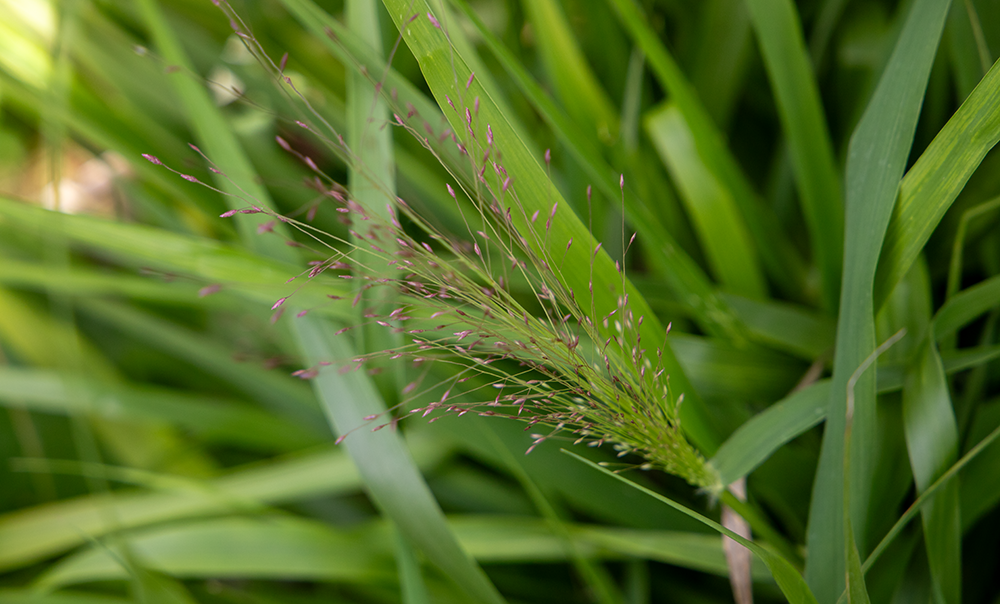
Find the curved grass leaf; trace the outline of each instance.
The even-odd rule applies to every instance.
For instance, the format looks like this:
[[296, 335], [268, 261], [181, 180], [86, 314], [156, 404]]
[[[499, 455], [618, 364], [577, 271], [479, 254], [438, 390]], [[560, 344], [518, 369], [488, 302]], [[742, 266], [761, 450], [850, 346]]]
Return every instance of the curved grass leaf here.
[[85, 376], [77, 377], [61, 372], [0, 366], [0, 405], [45, 413], [95, 415], [108, 418], [170, 423], [183, 428], [208, 442], [225, 443], [271, 451], [285, 451], [318, 444], [324, 440], [322, 431], [306, 429], [244, 404], [196, 394], [161, 388], [143, 387], [115, 384]]
[[826, 404], [829, 398], [830, 380], [822, 380], [807, 388], [795, 393], [777, 402], [745, 423], [725, 441], [710, 462], [720, 474], [723, 484], [729, 484], [751, 472], [783, 445], [823, 421], [826, 415]]
[[[185, 579], [223, 576], [236, 578], [358, 583], [392, 581], [392, 530], [386, 522], [376, 522], [346, 531], [318, 522], [289, 516], [266, 515], [259, 517], [209, 519], [146, 529], [129, 534], [122, 539], [136, 559], [150, 569]], [[567, 535], [580, 551], [597, 559], [619, 560], [631, 557], [646, 559], [720, 576], [728, 573], [719, 538], [713, 535], [665, 531], [648, 531], [584, 525], [567, 525]], [[476, 560], [495, 564], [559, 562], [569, 559], [568, 543], [540, 518], [504, 516], [450, 517], [449, 524], [463, 546]], [[96, 546], [84, 550], [55, 565], [37, 584], [47, 588], [84, 582], [127, 578], [128, 572], [108, 548]], [[766, 584], [772, 580], [765, 566], [754, 564], [753, 579]]]
[[[19, 568], [61, 553], [112, 532], [172, 520], [217, 514], [232, 510], [234, 501], [270, 504], [279, 504], [325, 496], [354, 492], [361, 488], [360, 476], [351, 460], [340, 449], [294, 456], [251, 466], [207, 482], [202, 492], [118, 492], [80, 497], [10, 512], [0, 517], [0, 541], [5, 545], [0, 551], [0, 570]], [[436, 466], [450, 450], [421, 436], [409, 440], [410, 449], [420, 468]]]
[[752, 299], [766, 298], [766, 283], [756, 255], [755, 248], [730, 192], [714, 175], [699, 155], [691, 130], [677, 106], [671, 102], [646, 115], [645, 128], [679, 190], [686, 209], [714, 273], [726, 291]]
[[608, 143], [618, 137], [618, 117], [615, 109], [586, 60], [573, 35], [568, 22], [558, 2], [554, 0], [525, 0], [522, 4], [529, 20], [536, 32], [536, 39], [547, 72], [566, 111], [578, 125], [587, 125], [594, 129], [588, 137]]
[[[225, 198], [230, 210], [257, 203], [272, 208], [269, 194], [256, 179], [256, 172], [229, 126], [203, 87], [190, 76], [195, 70], [156, 0], [139, 0], [138, 6], [153, 40], [166, 61], [180, 69], [167, 76], [171, 80], [200, 146], [223, 174], [215, 175], [216, 186], [227, 194]], [[297, 256], [294, 250], [283, 245], [277, 237], [256, 237], [256, 229], [270, 219], [266, 214], [237, 214], [234, 218], [244, 244], [261, 254], [282, 261], [294, 261]], [[283, 225], [274, 225], [277, 232], [283, 232]]]
[[935, 337], [940, 340], [954, 334], [960, 329], [980, 315], [1000, 305], [1000, 276], [994, 276], [964, 290], [950, 298], [938, 311], [933, 319], [934, 333]]

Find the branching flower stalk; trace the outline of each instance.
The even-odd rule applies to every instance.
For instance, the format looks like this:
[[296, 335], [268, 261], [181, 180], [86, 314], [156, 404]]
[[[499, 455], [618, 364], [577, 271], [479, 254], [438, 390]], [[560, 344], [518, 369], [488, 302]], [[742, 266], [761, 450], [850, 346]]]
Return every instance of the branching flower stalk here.
[[[330, 370], [355, 371], [379, 357], [413, 364], [419, 377], [401, 389], [402, 412], [388, 418], [368, 417], [375, 431], [394, 424], [407, 415], [437, 418], [468, 413], [515, 418], [535, 430], [530, 450], [553, 436], [613, 447], [619, 456], [641, 455], [641, 469], [660, 468], [716, 495], [722, 490], [717, 473], [682, 434], [679, 413], [684, 394], [674, 395], [662, 364], [662, 351], [669, 333], [668, 325], [662, 342], [644, 342], [639, 329], [645, 317], [634, 315], [627, 294], [619, 295], [615, 309], [598, 317], [594, 305], [593, 265], [603, 245], [591, 248], [589, 292], [579, 295], [567, 286], [561, 270], [573, 240], [558, 246], [548, 238], [553, 223], [567, 210], [554, 203], [546, 214], [527, 211], [518, 196], [516, 174], [509, 173], [503, 162], [502, 143], [487, 123], [485, 141], [478, 135], [479, 98], [467, 104], [448, 98], [453, 110], [464, 113], [467, 128], [462, 134], [428, 122], [411, 106], [373, 80], [395, 113], [391, 122], [370, 127], [394, 127], [411, 135], [446, 168], [454, 184], [445, 185], [464, 226], [464, 233], [446, 232], [415, 206], [387, 192], [385, 210], [366, 207], [283, 136], [275, 142], [299, 159], [314, 175], [312, 184], [336, 210], [350, 237], [323, 232], [306, 222], [278, 214], [254, 199], [245, 198], [246, 207], [222, 214], [265, 213], [305, 234], [313, 244], [297, 244], [317, 254], [297, 278], [309, 283], [323, 275], [361, 282], [352, 301], [355, 306], [385, 287], [396, 308], [383, 314], [363, 309], [365, 321], [403, 335], [402, 346], [350, 359], [333, 359], [295, 372], [305, 380]], [[368, 173], [337, 132], [312, 106], [283, 72], [286, 59], [274, 64], [234, 13], [230, 13], [232, 25], [251, 51], [311, 116], [296, 122], [363, 175]], [[632, 235], [617, 264], [624, 288], [626, 256], [635, 239]], [[280, 298], [272, 307], [280, 313], [291, 297]], [[337, 337], [345, 337], [357, 324], [340, 329]], [[226, 175], [205, 156], [213, 172]], [[193, 177], [179, 173], [185, 179], [210, 187]], [[370, 78], [364, 66], [353, 66]]]

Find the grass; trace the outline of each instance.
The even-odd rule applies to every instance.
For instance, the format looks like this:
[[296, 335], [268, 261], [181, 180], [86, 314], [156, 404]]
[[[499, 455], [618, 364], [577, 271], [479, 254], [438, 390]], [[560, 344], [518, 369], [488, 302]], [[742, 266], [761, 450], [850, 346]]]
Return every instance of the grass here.
[[[751, 582], [756, 601], [996, 603], [999, 434], [997, 178], [1000, 17], [987, 1], [867, 2], [766, 0], [640, 3], [633, 0], [249, 2], [0, 3], [0, 472], [0, 602], [588, 602], [733, 601], [730, 583]], [[720, 532], [745, 544], [756, 557], [748, 571], [728, 567]], [[751, 542], [717, 521], [727, 505], [752, 529]], [[744, 502], [725, 487], [745, 480]]]

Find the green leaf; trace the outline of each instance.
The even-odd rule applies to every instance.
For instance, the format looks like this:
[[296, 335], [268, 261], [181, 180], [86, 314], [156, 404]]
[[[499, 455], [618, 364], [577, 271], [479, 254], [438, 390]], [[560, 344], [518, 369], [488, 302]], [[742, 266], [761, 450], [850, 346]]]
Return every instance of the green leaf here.
[[668, 103], [648, 114], [645, 119], [646, 130], [681, 193], [681, 197], [714, 273], [726, 291], [752, 299], [766, 298], [766, 283], [757, 259], [753, 243], [731, 193], [714, 175], [699, 155], [691, 130], [675, 103]]
[[534, 30], [537, 42], [547, 74], [552, 81], [560, 99], [568, 114], [579, 126], [594, 129], [586, 136], [609, 143], [618, 136], [618, 117], [615, 109], [583, 55], [573, 36], [568, 22], [556, 0], [526, 0], [521, 3]]
[[800, 20], [792, 0], [748, 0], [749, 11], [776, 99], [784, 132], [789, 144], [790, 156], [810, 237], [814, 259], [820, 272], [824, 305], [830, 311], [837, 309], [843, 254], [844, 210], [839, 173], [816, 82], [801, 30]]
[[964, 326], [982, 314], [1000, 305], [1000, 276], [994, 276], [964, 290], [950, 298], [937, 312], [933, 320], [935, 337], [939, 340], [954, 334]]
[[847, 586], [848, 602], [851, 604], [871, 604], [865, 583], [865, 579], [858, 551], [851, 526], [851, 522], [848, 515], [845, 519], [845, 533], [847, 541], [846, 549], [847, 553]]
[[[846, 396], [849, 378], [876, 347], [874, 317], [876, 308], [873, 300], [876, 268], [885, 234], [895, 203], [897, 190], [909, 153], [926, 85], [949, 4], [947, 0], [917, 0], [911, 7], [899, 38], [869, 104], [851, 138], [847, 164], [845, 256], [833, 380], [821, 455], [813, 490], [808, 529], [806, 578], [821, 602], [832, 604], [843, 590], [846, 558], [843, 551], [829, 544], [844, 544], [844, 437], [847, 405]], [[864, 544], [867, 540], [866, 519], [872, 484], [875, 425], [875, 379], [869, 371], [856, 383], [851, 457], [853, 469], [849, 478], [851, 497], [850, 515], [857, 541]]]
[[933, 231], [990, 149], [1000, 140], [1000, 117], [995, 109], [1000, 101], [1000, 62], [997, 62], [934, 139], [899, 184], [899, 200], [885, 236], [884, 252], [878, 266], [876, 296], [877, 307], [881, 305], [924, 247]]
[[[910, 461], [918, 492], [923, 492], [958, 459], [958, 430], [942, 362], [932, 338], [926, 338], [907, 372], [903, 393], [903, 414]], [[961, 600], [961, 531], [959, 489], [958, 481], [952, 481], [927, 504], [921, 512], [928, 560], [936, 591], [946, 604], [958, 604]]]
[[826, 415], [826, 405], [830, 395], [830, 380], [821, 380], [806, 389], [796, 392], [777, 402], [745, 423], [725, 441], [710, 462], [720, 474], [722, 483], [729, 484], [751, 472], [770, 457], [780, 447], [824, 420]]
[[120, 419], [171, 424], [183, 428], [208, 442], [225, 443], [271, 451], [285, 451], [321, 443], [326, 435], [320, 430], [309, 430], [247, 405], [195, 393], [159, 388], [112, 383], [90, 377], [43, 370], [0, 366], [0, 404], [13, 408], [23, 408], [33, 411], [68, 415], [91, 414], [111, 419]]

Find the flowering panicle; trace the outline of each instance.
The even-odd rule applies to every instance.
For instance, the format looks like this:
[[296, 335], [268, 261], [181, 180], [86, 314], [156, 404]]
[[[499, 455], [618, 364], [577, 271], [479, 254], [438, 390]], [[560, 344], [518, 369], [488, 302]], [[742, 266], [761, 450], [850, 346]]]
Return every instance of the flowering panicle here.
[[[659, 467], [700, 487], [719, 489], [717, 473], [683, 436], [678, 415], [684, 394], [674, 397], [661, 360], [664, 342], [644, 342], [640, 329], [646, 317], [633, 315], [628, 294], [622, 293], [611, 311], [597, 317], [594, 302], [594, 261], [602, 251], [599, 243], [591, 250], [589, 292], [579, 296], [565, 284], [563, 261], [575, 241], [556, 244], [548, 237], [564, 209], [554, 202], [544, 210], [529, 209], [519, 196], [517, 174], [508, 173], [502, 158], [503, 141], [489, 124], [479, 124], [478, 99], [447, 99], [449, 106], [464, 118], [465, 131], [461, 137], [443, 123], [433, 123], [377, 83], [394, 113], [389, 125], [410, 133], [444, 165], [453, 179], [442, 192], [457, 210], [459, 233], [437, 227], [438, 219], [386, 191], [385, 208], [368, 208], [281, 136], [276, 143], [295, 156], [316, 176], [314, 184], [338, 213], [351, 237], [337, 237], [267, 209], [255, 200], [246, 200], [249, 212], [263, 212], [304, 232], [323, 247], [319, 258], [310, 261], [302, 276], [308, 283], [324, 275], [356, 280], [352, 304], [359, 305], [364, 291], [390, 288], [393, 310], [362, 309], [363, 321], [403, 335], [397, 348], [364, 355], [336, 364], [350, 372], [377, 358], [406, 361], [419, 368], [418, 377], [400, 390], [409, 414], [434, 418], [470, 413], [517, 418], [535, 431], [533, 447], [556, 436], [596, 445], [611, 444], [621, 457], [634, 453], [647, 460], [640, 467]], [[304, 122], [296, 122], [324, 142], [351, 166], [358, 162], [341, 135], [324, 123], [324, 130]], [[328, 369], [327, 363], [295, 372], [305, 380]], [[293, 305], [294, 293], [275, 301], [273, 310]], [[274, 237], [273, 223], [266, 223], [258, 232]], [[469, 92], [475, 76], [470, 75], [462, 91]], [[295, 89], [276, 65], [279, 79]], [[441, 26], [429, 12], [425, 17], [437, 28]], [[552, 152], [545, 151], [544, 162], [548, 167]], [[619, 268], [624, 283], [624, 254]], [[395, 425], [397, 418], [377, 426]]]

